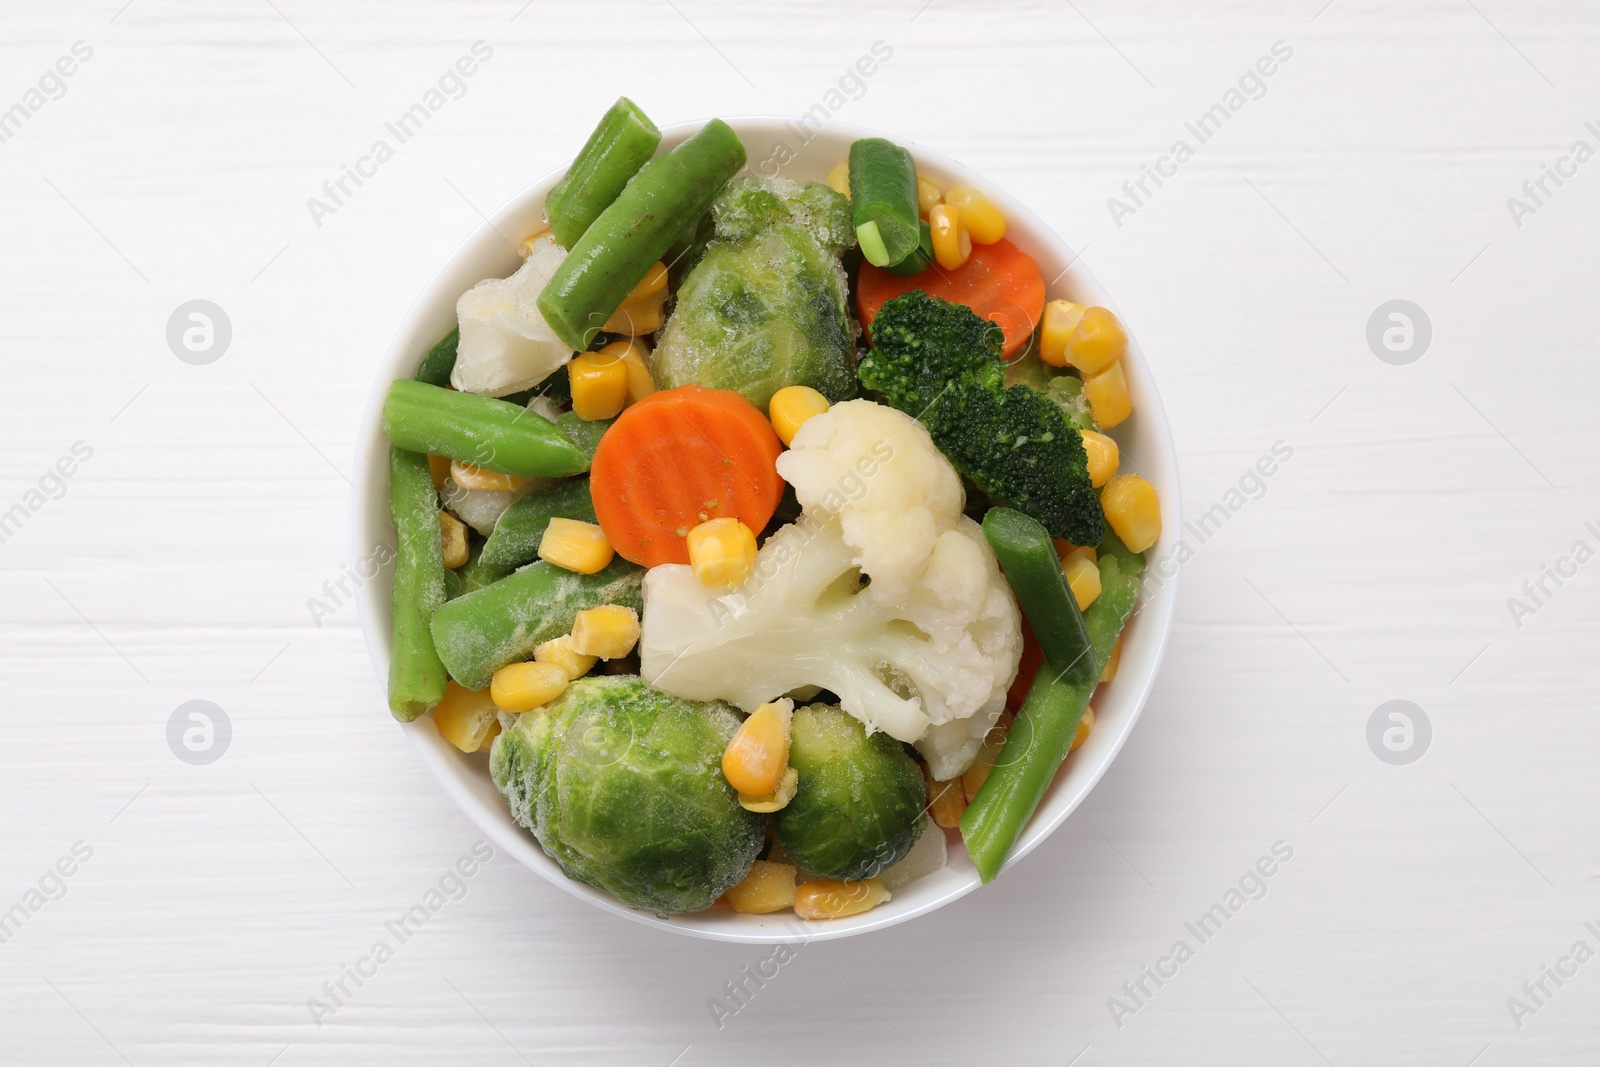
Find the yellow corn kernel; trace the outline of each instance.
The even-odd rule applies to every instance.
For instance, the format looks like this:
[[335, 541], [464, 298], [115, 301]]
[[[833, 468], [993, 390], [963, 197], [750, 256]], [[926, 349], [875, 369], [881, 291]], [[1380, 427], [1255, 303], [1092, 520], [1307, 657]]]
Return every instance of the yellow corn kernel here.
[[521, 487], [525, 480], [523, 477], [493, 471], [451, 459], [449, 463], [449, 473], [452, 480], [463, 489], [501, 491], [513, 491]]
[[1088, 378], [1103, 374], [1127, 352], [1128, 338], [1121, 324], [1109, 310], [1101, 307], [1090, 307], [1085, 310], [1064, 348], [1064, 359], [1066, 363], [1077, 368]]
[[531, 255], [533, 247], [538, 240], [551, 235], [550, 229], [544, 229], [524, 238], [517, 246], [521, 256], [526, 259]]
[[1120, 632], [1105, 667], [1099, 680], [1101, 685], [1112, 681], [1116, 675], [1122, 650], [1123, 638]]
[[1067, 365], [1066, 354], [1067, 346], [1087, 310], [1086, 306], [1060, 299], [1047, 302], [1042, 315], [1039, 343], [1039, 355], [1042, 361], [1052, 366], [1063, 367]]
[[1057, 541], [1055, 544], [1064, 569], [1069, 562], [1078, 558], [1084, 559], [1091, 565], [1098, 565], [1098, 553], [1096, 548], [1092, 546], [1078, 546], [1062, 541]]
[[687, 533], [687, 547], [693, 571], [703, 585], [716, 588], [734, 588], [744, 580], [753, 566], [757, 551], [754, 533], [738, 519], [730, 516], [711, 519], [694, 527]]
[[588, 673], [594, 667], [598, 657], [582, 654], [577, 651], [572, 636], [569, 634], [543, 642], [534, 648], [534, 657], [536, 661], [552, 664], [562, 670], [570, 679], [574, 680]]
[[446, 457], [429, 455], [428, 459], [431, 478], [436, 491], [441, 488], [445, 479], [450, 476], [452, 461]]
[[1077, 749], [1089, 736], [1094, 728], [1096, 717], [1094, 709], [1090, 706], [1086, 708], [1083, 715], [1080, 719], [1076, 732], [1069, 748], [1069, 752]]
[[1004, 237], [1006, 230], [1006, 221], [1001, 213], [984, 194], [974, 188], [960, 187], [946, 190], [944, 194], [944, 202], [958, 209], [962, 223], [974, 243], [985, 245], [992, 245]]
[[843, 159], [834, 164], [826, 176], [826, 184], [848, 199], [850, 195], [849, 176], [849, 164], [848, 159]]
[[1105, 372], [1084, 381], [1083, 394], [1088, 401], [1093, 418], [1102, 428], [1109, 429], [1123, 422], [1132, 412], [1132, 403], [1122, 365], [1118, 361]]
[[935, 206], [942, 202], [943, 194], [939, 187], [928, 179], [918, 175], [917, 180], [917, 190], [919, 211], [923, 218], [927, 218]]
[[791, 907], [795, 897], [797, 869], [793, 864], [756, 860], [743, 880], [726, 892], [725, 899], [735, 912], [747, 914], [765, 914]]
[[843, 918], [863, 913], [891, 899], [890, 893], [878, 878], [871, 878], [863, 881], [843, 882], [821, 879], [805, 883], [796, 888], [793, 906], [796, 915], [803, 920], [818, 920]]
[[652, 264], [643, 277], [630, 293], [625, 302], [638, 301], [664, 291], [668, 280], [668, 269], [663, 261], [658, 260]]
[[995, 723], [986, 733], [973, 763], [961, 776], [961, 786], [966, 802], [970, 803], [986, 781], [1003, 746], [1013, 718], [1012, 712], [1003, 711]]
[[605, 332], [623, 334], [632, 337], [652, 333], [660, 327], [664, 319], [664, 305], [668, 293], [663, 289], [652, 294], [635, 299], [631, 297], [618, 307], [602, 326]]
[[592, 523], [556, 516], [549, 521], [538, 550], [539, 557], [565, 569], [582, 574], [593, 574], [607, 566], [614, 558], [614, 549], [599, 526]]
[[1131, 473], [1113, 477], [1101, 492], [1100, 500], [1108, 522], [1118, 537], [1133, 552], [1143, 552], [1159, 539], [1162, 527], [1158, 497], [1152, 485], [1140, 475]]
[[962, 779], [940, 780], [932, 779], [925, 765], [923, 769], [928, 800], [927, 808], [935, 823], [942, 828], [948, 829], [957, 828], [968, 803]]
[[668, 273], [664, 262], [656, 261], [602, 327], [606, 332], [626, 334], [631, 337], [653, 332], [662, 323]]
[[627, 365], [622, 357], [602, 352], [585, 352], [577, 355], [567, 364], [574, 411], [580, 418], [590, 421], [609, 419], [617, 415], [626, 404], [628, 383]]
[[464, 565], [468, 557], [468, 543], [466, 526], [454, 516], [441, 510], [439, 514], [443, 552], [443, 564], [448, 569], [455, 569]]
[[597, 355], [618, 357], [624, 362], [626, 373], [626, 387], [625, 404], [632, 404], [656, 391], [646, 360], [649, 350], [644, 342], [635, 337], [628, 340], [613, 342], [599, 349]]
[[962, 224], [959, 210], [947, 204], [939, 204], [932, 209], [928, 219], [930, 227], [935, 258], [939, 266], [947, 270], [956, 270], [966, 263], [971, 253], [971, 238]]
[[993, 766], [994, 754], [980, 749], [973, 763], [959, 778], [960, 787], [967, 804], [971, 803], [986, 780]]
[[498, 718], [490, 724], [490, 728], [486, 733], [477, 751], [487, 753], [491, 750], [493, 740], [502, 732]]
[[1107, 435], [1094, 431], [1082, 431], [1081, 435], [1087, 456], [1087, 468], [1093, 487], [1098, 488], [1102, 486], [1115, 474], [1120, 462], [1120, 451], [1116, 441]]
[[786, 698], [762, 704], [744, 720], [722, 755], [721, 764], [725, 779], [741, 794], [758, 797], [775, 792], [781, 784], [788, 764], [793, 701]]
[[790, 766], [784, 772], [779, 785], [773, 792], [757, 796], [739, 793], [739, 804], [747, 810], [758, 813], [772, 813], [783, 809], [794, 797], [797, 791], [798, 771]]
[[564, 671], [553, 664], [536, 661], [527, 661], [508, 665], [495, 672], [491, 681], [490, 693], [494, 704], [504, 711], [525, 712], [546, 704], [558, 697], [567, 687], [570, 680]]
[[488, 690], [470, 691], [451, 679], [439, 702], [433, 707], [430, 714], [439, 733], [462, 752], [476, 752], [483, 746], [492, 726], [497, 726], [497, 708]]
[[632, 607], [610, 604], [580, 611], [576, 615], [571, 633], [573, 648], [580, 654], [608, 660], [619, 659], [629, 654], [637, 643], [641, 632], [638, 613]]
[[1098, 568], [1091, 556], [1093, 549], [1076, 549], [1063, 558], [1062, 563], [1069, 585], [1080, 610], [1084, 610], [1097, 599], [1101, 591], [1101, 580]]
[[785, 446], [789, 445], [802, 424], [811, 417], [827, 412], [830, 407], [829, 401], [818, 391], [808, 386], [793, 385], [778, 389], [769, 403], [769, 418], [778, 436]]

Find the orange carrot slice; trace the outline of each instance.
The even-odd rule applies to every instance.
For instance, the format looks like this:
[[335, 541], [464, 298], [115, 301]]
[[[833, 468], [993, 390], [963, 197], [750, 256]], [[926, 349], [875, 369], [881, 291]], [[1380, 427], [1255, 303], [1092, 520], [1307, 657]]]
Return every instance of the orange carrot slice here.
[[689, 530], [712, 518], [734, 516], [755, 532], [765, 528], [780, 500], [784, 485], [774, 464], [783, 447], [766, 416], [737, 392], [688, 385], [651, 394], [625, 409], [601, 439], [590, 470], [590, 487], [598, 522], [618, 554], [642, 566], [690, 562], [686, 540]]
[[1004, 238], [991, 245], [975, 245], [966, 264], [952, 271], [934, 265], [913, 276], [898, 276], [863, 262], [857, 282], [858, 315], [864, 327], [869, 327], [884, 302], [915, 289], [922, 289], [931, 296], [970, 307], [982, 317], [998, 324], [1004, 333], [1004, 356], [1008, 358], [1025, 345], [1042, 316], [1045, 299], [1045, 283], [1034, 259]]

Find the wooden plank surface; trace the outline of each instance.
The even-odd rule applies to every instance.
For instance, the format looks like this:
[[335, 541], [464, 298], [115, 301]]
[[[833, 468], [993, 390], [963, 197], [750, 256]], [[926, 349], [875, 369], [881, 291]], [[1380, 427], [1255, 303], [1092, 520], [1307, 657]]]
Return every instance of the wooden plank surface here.
[[[0, 1062], [89, 1064], [814, 1063], [1576, 1065], [1600, 1061], [1600, 961], [1532, 999], [1522, 988], [1600, 927], [1595, 647], [1600, 564], [1586, 563], [1519, 621], [1506, 604], [1581, 539], [1600, 549], [1594, 430], [1600, 162], [1561, 163], [1580, 139], [1600, 151], [1596, 10], [1574, 2], [1019, 3], [445, 2], [95, 0], [0, 11], [0, 111], [21, 102], [29, 116], [0, 146], [5, 391], [0, 397], [0, 508], [27, 512], [1, 546], [0, 907], [40, 902], [0, 948]], [[929, 917], [865, 938], [806, 947], [719, 1029], [706, 1003], [767, 953], [655, 933], [602, 914], [499, 856], [319, 1026], [309, 1008], [478, 838], [430, 780], [385, 712], [351, 605], [318, 620], [309, 606], [346, 567], [345, 513], [356, 422], [381, 351], [437, 264], [493, 209], [571, 154], [603, 107], [625, 91], [660, 121], [812, 109], [877, 40], [893, 53], [833, 116], [899, 133], [957, 156], [1027, 202], [1078, 247], [1116, 297], [1156, 370], [1181, 451], [1187, 518], [1198, 521], [1278, 441], [1294, 454], [1185, 567], [1178, 626], [1154, 696], [1132, 740], [1082, 811], [1004, 880]], [[478, 40], [493, 57], [337, 211], [316, 221], [307, 207]], [[1425, 708], [1434, 738], [1421, 762], [1391, 767], [1368, 750], [1367, 719], [1392, 698]], [[222, 761], [190, 767], [167, 748], [168, 717], [194, 698], [223, 707], [234, 733]], [[197, 298], [225, 309], [234, 339], [213, 365], [180, 363], [164, 337], [172, 310]], [[1368, 349], [1368, 316], [1395, 298], [1425, 309], [1433, 341], [1417, 363], [1389, 366]], [[1294, 854], [1204, 945], [1186, 929], [1280, 841]], [[1193, 155], [1136, 204], [1124, 189], [1182, 140]], [[1125, 992], [1181, 938], [1195, 951], [1163, 985]], [[1186, 129], [1233, 90], [1240, 104], [1203, 143]], [[1570, 175], [1529, 197], [1546, 164]], [[1272, 77], [1239, 80], [1278, 47]]]

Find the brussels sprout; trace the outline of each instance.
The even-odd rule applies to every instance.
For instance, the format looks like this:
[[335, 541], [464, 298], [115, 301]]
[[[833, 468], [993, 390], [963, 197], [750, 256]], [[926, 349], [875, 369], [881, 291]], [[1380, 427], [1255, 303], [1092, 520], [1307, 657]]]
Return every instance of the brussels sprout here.
[[491, 773], [518, 823], [531, 830], [568, 876], [601, 889], [629, 906], [665, 915], [701, 911], [744, 877], [764, 842], [762, 817], [743, 809], [720, 769], [721, 754], [741, 722], [732, 707], [723, 703], [686, 700], [650, 689], [636, 676], [618, 675], [579, 678], [548, 708], [527, 712], [493, 744]]
[[834, 705], [814, 704], [794, 711], [789, 763], [800, 773], [796, 797], [774, 816], [777, 842], [801, 869], [822, 877], [843, 880], [869, 879], [902, 859], [915, 843], [925, 818], [925, 789], [921, 770], [899, 742], [881, 731], [868, 736], [861, 722]]
[[822, 183], [799, 184], [783, 179], [750, 177], [732, 181], [713, 204], [714, 236], [680, 286], [672, 312], [660, 332], [650, 365], [655, 381], [663, 390], [687, 384], [736, 390], [765, 412], [773, 393], [787, 385], [808, 385], [835, 403], [855, 395], [854, 336], [846, 301], [847, 279], [838, 257], [853, 241], [848, 200]]

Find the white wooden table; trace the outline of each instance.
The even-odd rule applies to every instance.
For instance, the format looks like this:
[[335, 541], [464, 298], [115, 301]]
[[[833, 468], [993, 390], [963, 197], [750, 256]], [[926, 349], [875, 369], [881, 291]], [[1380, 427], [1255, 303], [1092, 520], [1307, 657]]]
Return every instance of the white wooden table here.
[[[1568, 158], [1575, 140], [1600, 150], [1597, 13], [1577, 0], [1174, 4], [952, 0], [763, 5], [711, 0], [582, 3], [95, 0], [5, 7], [0, 27], [0, 121], [0, 302], [7, 386], [0, 404], [0, 657], [5, 677], [0, 786], [0, 1063], [243, 1065], [500, 1063], [711, 1064], [1591, 1064], [1600, 1059], [1600, 962], [1568, 958], [1576, 941], [1600, 951], [1596, 674], [1600, 573], [1594, 430], [1600, 163]], [[479, 837], [434, 786], [389, 718], [344, 594], [346, 485], [357, 417], [380, 351], [436, 265], [494, 206], [571, 154], [604, 106], [625, 91], [663, 123], [717, 114], [825, 112], [949, 151], [1024, 199], [1080, 248], [1119, 301], [1156, 369], [1183, 455], [1188, 520], [1220, 504], [1184, 573], [1180, 619], [1156, 692], [1130, 744], [1080, 814], [1001, 882], [933, 915], [870, 937], [806, 947], [719, 1029], [707, 1004], [767, 953], [668, 936], [601, 914], [499, 856], [403, 944], [385, 927], [436, 887]], [[1368, 718], [1395, 698], [1423, 708], [1433, 733], [1424, 759], [1392, 766], [1368, 747]], [[169, 315], [196, 298], [226, 311], [232, 343], [208, 366], [178, 360], [165, 338]], [[168, 748], [168, 718], [188, 700], [213, 701], [232, 725], [224, 758], [190, 766]], [[1433, 336], [1420, 360], [1392, 366], [1368, 347], [1368, 317], [1399, 298], [1423, 308]], [[1277, 844], [1289, 858], [1204, 944], [1189, 928]], [[404, 142], [385, 132], [479, 41], [493, 51]], [[324, 212], [306, 206], [349, 166], [369, 174]], [[1292, 454], [1259, 489], [1246, 473], [1280, 441]], [[877, 41], [892, 53], [869, 79], [839, 81]], [[307, 1008], [365, 957], [333, 1011]], [[362, 163], [381, 137], [393, 158]]]

